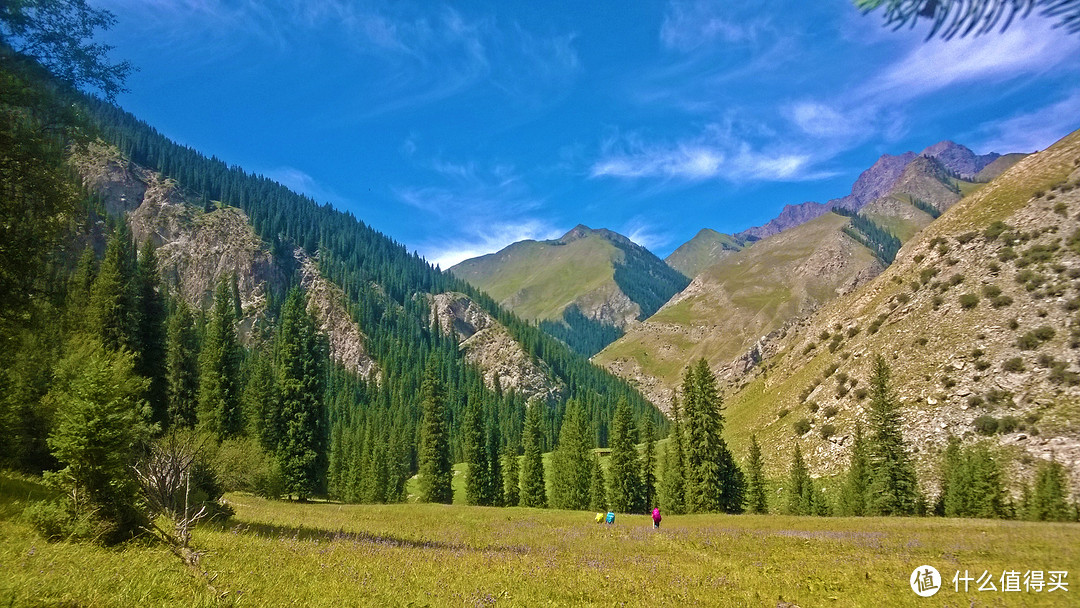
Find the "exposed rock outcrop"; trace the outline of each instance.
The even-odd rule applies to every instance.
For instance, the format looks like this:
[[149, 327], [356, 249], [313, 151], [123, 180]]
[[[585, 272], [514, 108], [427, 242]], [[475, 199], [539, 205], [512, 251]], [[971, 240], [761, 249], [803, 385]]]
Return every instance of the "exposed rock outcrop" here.
[[365, 347], [366, 338], [347, 309], [345, 295], [342, 289], [328, 280], [321, 274], [316, 261], [301, 248], [295, 248], [294, 255], [300, 267], [301, 285], [307, 296], [307, 309], [316, 319], [320, 330], [327, 335], [331, 359], [351, 371], [365, 378], [377, 369], [377, 364], [367, 351]]
[[554, 382], [545, 362], [533, 360], [513, 338], [504, 326], [465, 294], [454, 292], [449, 292], [430, 296], [431, 320], [433, 324], [437, 322], [443, 333], [449, 335], [452, 331], [458, 340], [460, 349], [465, 352], [466, 361], [481, 368], [487, 387], [494, 388], [497, 383], [505, 391], [514, 390], [529, 397], [544, 398], [562, 392], [562, 384]]

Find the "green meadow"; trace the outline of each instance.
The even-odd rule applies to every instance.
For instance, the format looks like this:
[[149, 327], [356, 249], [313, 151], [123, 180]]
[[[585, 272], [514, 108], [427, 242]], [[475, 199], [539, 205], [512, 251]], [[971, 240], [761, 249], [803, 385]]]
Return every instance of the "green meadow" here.
[[[48, 493], [32, 479], [0, 473], [0, 606], [612, 606], [616, 605], [797, 606], [1066, 606], [1080, 602], [1080, 525], [924, 518], [826, 518], [730, 515], [665, 516], [661, 530], [653, 530], [648, 516], [618, 515], [614, 526], [594, 524], [592, 513], [518, 508], [491, 508], [427, 504], [357, 505], [276, 502], [241, 494], [226, 495], [237, 515], [226, 523], [203, 525], [194, 534], [193, 544], [204, 552], [201, 564], [206, 576], [194, 574], [165, 548], [148, 542], [107, 549], [85, 544], [46, 543], [21, 518], [22, 507]], [[1006, 571], [1068, 570], [1069, 592], [1001, 592], [1000, 576]], [[912, 569], [924, 564], [935, 566], [945, 579], [942, 590], [931, 599], [916, 597], [907, 583]], [[974, 577], [990, 572], [999, 591], [953, 591], [952, 575], [966, 569]]]

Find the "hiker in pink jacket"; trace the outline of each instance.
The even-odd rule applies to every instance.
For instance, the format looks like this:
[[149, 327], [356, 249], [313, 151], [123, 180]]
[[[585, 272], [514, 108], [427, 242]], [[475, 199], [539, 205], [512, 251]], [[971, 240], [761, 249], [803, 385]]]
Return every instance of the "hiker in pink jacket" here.
[[654, 529], [659, 529], [662, 518], [658, 507], [653, 509], [652, 513], [652, 517], [654, 525]]

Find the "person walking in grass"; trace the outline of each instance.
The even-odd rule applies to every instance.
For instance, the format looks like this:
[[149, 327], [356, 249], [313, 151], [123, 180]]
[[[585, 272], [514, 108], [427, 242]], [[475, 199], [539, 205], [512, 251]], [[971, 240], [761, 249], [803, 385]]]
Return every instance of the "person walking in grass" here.
[[652, 515], [653, 525], [654, 529], [659, 529], [662, 518], [660, 511], [658, 507], [657, 507], [652, 510]]

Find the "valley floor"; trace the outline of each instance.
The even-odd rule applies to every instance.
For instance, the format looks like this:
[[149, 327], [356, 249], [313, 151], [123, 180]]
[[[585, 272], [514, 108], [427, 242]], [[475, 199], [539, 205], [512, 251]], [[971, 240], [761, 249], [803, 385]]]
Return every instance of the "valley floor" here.
[[[398, 606], [610, 606], [614, 605], [797, 606], [1017, 605], [1062, 606], [1080, 603], [1080, 525], [978, 520], [697, 515], [665, 517], [660, 530], [653, 530], [648, 516], [619, 515], [612, 526], [594, 524], [592, 513], [516, 508], [507, 509], [413, 504], [379, 506], [273, 502], [246, 495], [227, 495], [237, 515], [225, 525], [201, 527], [192, 544], [206, 551], [202, 563], [213, 578], [214, 593], [164, 548], [141, 543], [118, 549], [42, 541], [21, 518], [21, 508], [44, 493], [34, 481], [0, 472], [0, 605], [5, 606]], [[936, 567], [943, 578], [940, 591], [931, 599], [920, 598], [909, 588], [909, 574], [923, 564]], [[1027, 571], [1041, 571], [1049, 584], [1051, 571], [1067, 571], [1068, 591], [1024, 590]], [[968, 591], [954, 591], [953, 575], [971, 575]], [[1019, 591], [1003, 591], [1009, 572], [1017, 572]], [[984, 572], [990, 573], [995, 591], [977, 591]]]

